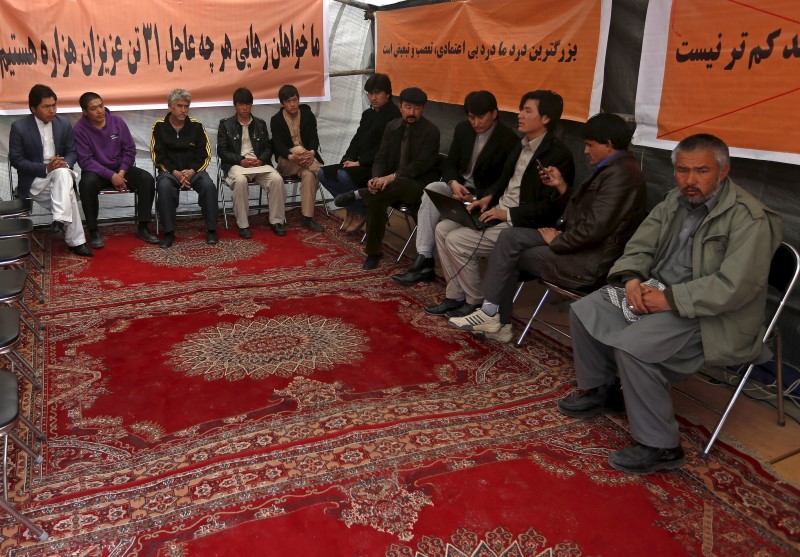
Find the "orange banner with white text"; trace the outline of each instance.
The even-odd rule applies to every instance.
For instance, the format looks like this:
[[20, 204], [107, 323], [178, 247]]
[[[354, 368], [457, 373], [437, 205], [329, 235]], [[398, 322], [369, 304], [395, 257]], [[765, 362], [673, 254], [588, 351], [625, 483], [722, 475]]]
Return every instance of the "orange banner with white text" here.
[[467, 0], [377, 13], [376, 71], [389, 74], [397, 90], [410, 86], [421, 87], [433, 101], [461, 104], [467, 92], [479, 89], [492, 90], [503, 110], [517, 111], [520, 97], [529, 90], [549, 89], [561, 94], [565, 102], [564, 118], [583, 121], [599, 110], [610, 7], [610, 2], [601, 0], [539, 0], [535, 2], [521, 2], [517, 0]]
[[800, 4], [795, 0], [760, 0], [754, 3], [735, 0], [675, 0], [649, 5], [637, 100], [637, 119], [642, 123], [637, 131], [637, 143], [659, 146], [659, 142], [674, 142], [696, 133], [712, 133], [725, 141], [736, 156], [800, 163], [800, 25]]
[[94, 91], [102, 95], [106, 104], [128, 109], [164, 107], [168, 91], [180, 87], [192, 92], [194, 106], [230, 105], [233, 90], [241, 86], [247, 86], [260, 101], [275, 101], [280, 86], [289, 82], [297, 86], [304, 100], [326, 100], [330, 98], [327, 71], [327, 0], [280, 3], [280, 9], [270, 9], [268, 3], [257, 4], [250, 0], [171, 2], [133, 2], [129, 0], [73, 0], [67, 3], [48, 0], [0, 0], [0, 114], [28, 113], [27, 97], [30, 87], [38, 82], [50, 85], [58, 96], [60, 109], [75, 109], [80, 95], [86, 91]]

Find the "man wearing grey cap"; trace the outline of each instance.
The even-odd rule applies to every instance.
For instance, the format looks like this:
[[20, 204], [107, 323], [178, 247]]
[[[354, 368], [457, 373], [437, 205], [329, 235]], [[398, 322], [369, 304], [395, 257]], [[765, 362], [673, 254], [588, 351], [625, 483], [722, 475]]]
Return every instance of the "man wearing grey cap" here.
[[387, 210], [391, 204], [398, 201], [411, 204], [419, 204], [424, 188], [427, 184], [438, 178], [438, 158], [440, 135], [439, 129], [422, 115], [428, 97], [420, 88], [412, 87], [403, 90], [399, 95], [401, 118], [393, 120], [386, 126], [372, 169], [372, 178], [368, 183], [368, 187], [338, 195], [335, 199], [336, 206], [345, 207], [360, 199], [367, 201], [367, 224], [366, 259], [362, 268], [368, 270], [376, 268], [382, 256], [382, 244], [388, 219]]

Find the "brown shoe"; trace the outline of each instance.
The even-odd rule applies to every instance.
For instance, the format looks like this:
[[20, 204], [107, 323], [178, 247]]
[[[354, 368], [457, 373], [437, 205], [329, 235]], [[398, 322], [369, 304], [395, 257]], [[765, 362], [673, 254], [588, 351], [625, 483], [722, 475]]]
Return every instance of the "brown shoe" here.
[[341, 226], [340, 227], [340, 231], [344, 232], [348, 232], [347, 231], [349, 227], [352, 222], [353, 217], [353, 213], [347, 209], [345, 217]]
[[360, 231], [365, 223], [366, 219], [366, 214], [354, 213], [351, 222], [349, 226], [346, 230], [347, 233], [354, 233]]

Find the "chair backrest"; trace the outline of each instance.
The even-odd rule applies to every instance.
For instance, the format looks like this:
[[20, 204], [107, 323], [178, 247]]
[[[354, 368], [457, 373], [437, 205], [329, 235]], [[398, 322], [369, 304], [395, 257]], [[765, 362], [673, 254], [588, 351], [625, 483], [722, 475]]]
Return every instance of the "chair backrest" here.
[[765, 336], [765, 341], [771, 334], [785, 305], [797, 283], [798, 275], [800, 275], [800, 255], [796, 249], [790, 244], [786, 242], [782, 242], [778, 247], [771, 261], [768, 280], [769, 286], [779, 294], [780, 298], [779, 304], [769, 323]]

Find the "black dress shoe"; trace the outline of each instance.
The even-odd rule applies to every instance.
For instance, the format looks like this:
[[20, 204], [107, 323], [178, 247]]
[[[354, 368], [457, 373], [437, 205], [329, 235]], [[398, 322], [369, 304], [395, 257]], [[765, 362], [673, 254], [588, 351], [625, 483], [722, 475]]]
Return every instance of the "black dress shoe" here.
[[309, 229], [315, 232], [324, 232], [324, 227], [318, 223], [311, 217], [303, 216], [301, 222], [301, 227]]
[[136, 229], [135, 237], [149, 244], [159, 244], [159, 239], [146, 227], [140, 227]]
[[159, 243], [159, 248], [166, 249], [172, 246], [175, 240], [175, 236], [174, 232], [166, 232], [162, 239]]
[[89, 236], [89, 245], [94, 249], [99, 249], [104, 247], [104, 240], [98, 229], [93, 231], [90, 231]]
[[463, 300], [457, 300], [445, 298], [443, 302], [436, 306], [425, 307], [424, 310], [427, 313], [433, 315], [444, 316], [447, 312], [463, 306], [466, 302]]
[[271, 225], [271, 227], [276, 236], [286, 236], [286, 228], [285, 224], [281, 223], [275, 223]]
[[383, 254], [379, 254], [375, 255], [368, 255], [361, 268], [365, 270], [370, 270], [374, 269], [378, 267], [379, 263], [383, 256]]
[[241, 228], [238, 228], [238, 234], [240, 238], [246, 239], [250, 239], [252, 238], [252, 234], [249, 228], [250, 227], [244, 228], [239, 227]]
[[471, 314], [478, 309], [482, 307], [482, 304], [470, 304], [464, 303], [461, 307], [448, 311], [444, 314], [449, 318], [458, 317], [464, 317]]
[[212, 230], [208, 231], [207, 232], [206, 243], [209, 245], [217, 245], [218, 243], [218, 237], [216, 231], [210, 231]]
[[93, 257], [94, 255], [90, 248], [88, 247], [86, 243], [84, 243], [77, 246], [68, 246], [69, 250], [73, 253], [79, 256], [86, 257]]
[[65, 227], [64, 223], [62, 221], [54, 220], [53, 220], [50, 226], [50, 233], [54, 234], [63, 233], [64, 233]]
[[352, 191], [337, 195], [334, 199], [335, 206], [342, 207], [346, 207], [352, 204], [356, 201], [355, 193]]
[[682, 467], [686, 462], [685, 452], [680, 445], [673, 448], [657, 448], [644, 445], [639, 442], [624, 449], [610, 452], [608, 459], [609, 464], [615, 469], [632, 474], [649, 474], [664, 470], [672, 470]]
[[421, 281], [432, 281], [436, 279], [435, 275], [434, 262], [433, 258], [427, 258], [423, 255], [418, 255], [412, 265], [406, 269], [404, 273], [393, 275], [392, 278], [403, 285], [408, 286]]

